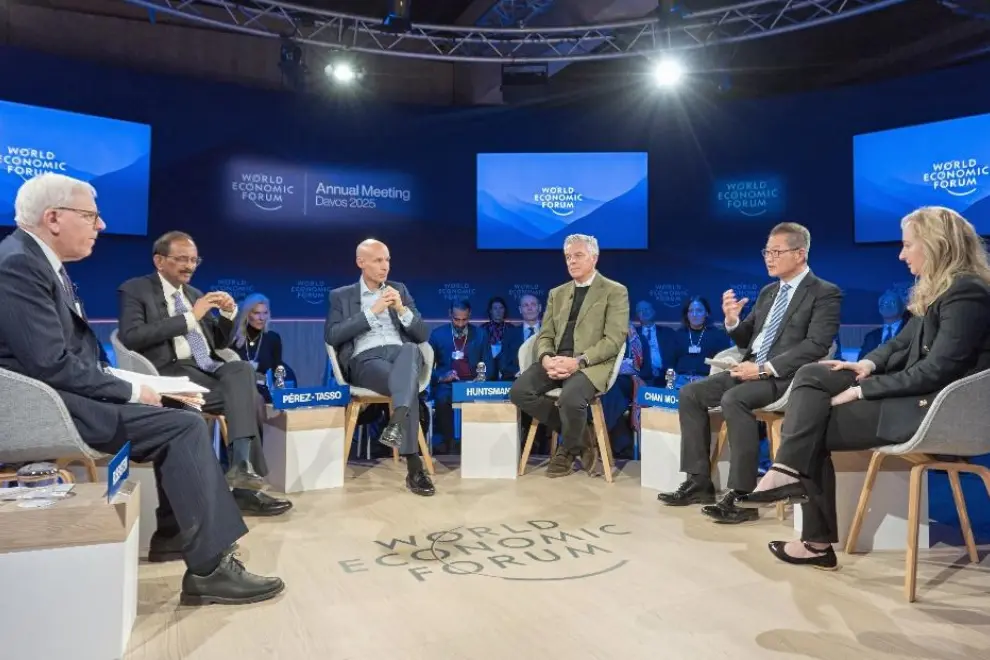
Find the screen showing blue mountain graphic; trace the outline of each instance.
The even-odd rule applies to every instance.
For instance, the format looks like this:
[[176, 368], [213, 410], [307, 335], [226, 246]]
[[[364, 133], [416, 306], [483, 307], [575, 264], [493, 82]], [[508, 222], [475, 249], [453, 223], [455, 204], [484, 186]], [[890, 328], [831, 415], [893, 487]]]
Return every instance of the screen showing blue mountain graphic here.
[[901, 240], [900, 219], [921, 206], [944, 206], [959, 212], [971, 222], [982, 235], [990, 235], [990, 113], [854, 136], [853, 144], [855, 240], [861, 243], [897, 241]]
[[600, 249], [648, 249], [648, 156], [641, 152], [610, 153], [477, 154], [477, 249], [561, 250], [566, 236], [577, 233], [593, 235], [598, 240]]
[[0, 225], [14, 225], [14, 203], [17, 191], [24, 181], [44, 172], [63, 174], [91, 183], [97, 191], [97, 205], [107, 226], [107, 234], [147, 235], [150, 165], [151, 129], [149, 125], [8, 102], [0, 101]]

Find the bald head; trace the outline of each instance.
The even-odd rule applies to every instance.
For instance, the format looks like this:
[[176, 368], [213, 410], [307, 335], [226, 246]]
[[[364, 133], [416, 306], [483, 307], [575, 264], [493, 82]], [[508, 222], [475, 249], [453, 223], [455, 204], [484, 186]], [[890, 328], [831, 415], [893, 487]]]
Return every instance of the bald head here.
[[387, 279], [390, 267], [390, 256], [388, 248], [384, 243], [375, 239], [366, 239], [357, 246], [356, 253], [356, 264], [362, 272], [362, 276], [369, 288], [376, 289]]

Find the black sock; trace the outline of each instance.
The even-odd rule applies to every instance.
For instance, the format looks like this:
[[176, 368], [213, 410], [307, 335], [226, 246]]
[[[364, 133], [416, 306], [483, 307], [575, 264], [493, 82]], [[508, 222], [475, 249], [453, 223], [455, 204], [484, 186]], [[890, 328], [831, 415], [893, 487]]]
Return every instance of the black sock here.
[[698, 485], [703, 486], [712, 485], [712, 481], [710, 475], [706, 474], [702, 475], [692, 474], [688, 475], [690, 481], [691, 481]]
[[221, 554], [197, 566], [190, 566], [189, 569], [194, 575], [205, 577], [213, 573], [219, 566], [225, 554]]
[[407, 463], [407, 470], [410, 475], [417, 473], [423, 469], [423, 464], [421, 458], [418, 453], [412, 453], [414, 454], [404, 455]]

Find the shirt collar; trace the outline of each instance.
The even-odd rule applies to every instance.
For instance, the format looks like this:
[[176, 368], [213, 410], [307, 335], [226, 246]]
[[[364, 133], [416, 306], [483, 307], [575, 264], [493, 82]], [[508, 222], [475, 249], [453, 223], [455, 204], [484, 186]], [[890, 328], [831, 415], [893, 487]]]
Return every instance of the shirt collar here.
[[159, 271], [158, 276], [162, 285], [164, 294], [166, 298], [172, 298], [179, 289], [174, 286], [163, 277]]
[[597, 274], [597, 271], [593, 271], [592, 275], [588, 279], [586, 282], [582, 283], [575, 282], [575, 286], [581, 288], [590, 286], [594, 280]]
[[363, 297], [363, 295], [377, 293], [377, 291], [372, 291], [367, 285], [362, 276], [359, 280], [360, 293]]
[[792, 291], [796, 289], [810, 272], [810, 268], [806, 267], [802, 272], [788, 281], [781, 280], [782, 284], [786, 284], [790, 285]]
[[60, 274], [63, 264], [52, 248], [40, 238], [40, 237], [29, 231], [24, 232], [29, 236], [39, 245], [48, 261], [56, 274]]

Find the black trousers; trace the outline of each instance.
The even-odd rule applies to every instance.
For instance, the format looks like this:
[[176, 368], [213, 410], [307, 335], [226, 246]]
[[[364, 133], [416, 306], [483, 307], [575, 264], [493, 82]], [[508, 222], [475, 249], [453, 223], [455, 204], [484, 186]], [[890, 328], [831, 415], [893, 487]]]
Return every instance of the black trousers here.
[[424, 364], [418, 345], [406, 342], [400, 346], [394, 345], [376, 347], [365, 350], [351, 358], [349, 366], [349, 376], [351, 384], [369, 389], [391, 397], [395, 408], [404, 407], [409, 411], [403, 427], [403, 438], [400, 449], [400, 455], [418, 454], [419, 410], [419, 380]]
[[[136, 404], [123, 404], [119, 410], [120, 427], [115, 437], [131, 442], [131, 460], [138, 462], [153, 462], [159, 502], [157, 513], [158, 531], [166, 536], [181, 535], [185, 562], [192, 567], [202, 566], [215, 559], [248, 531], [213, 452], [213, 447], [206, 423], [198, 413]], [[115, 450], [112, 446], [93, 446], [99, 451]]]
[[811, 482], [811, 502], [802, 505], [802, 540], [823, 543], [838, 543], [838, 535], [836, 511], [836, 479], [831, 457], [832, 451], [853, 451], [870, 449], [886, 443], [876, 437], [882, 402], [878, 400], [857, 400], [835, 407], [831, 407], [831, 398], [855, 385], [855, 375], [849, 371], [832, 371], [829, 367], [818, 364], [810, 364], [801, 368], [795, 377], [784, 419], [781, 444], [774, 461], [796, 470]]
[[754, 415], [754, 410], [767, 406], [780, 398], [788, 388], [789, 379], [772, 378], [765, 380], [739, 381], [725, 371], [704, 379], [687, 384], [679, 391], [679, 416], [681, 432], [681, 470], [690, 475], [708, 479], [711, 473], [711, 426], [709, 409], [720, 405], [727, 427], [731, 458], [728, 488], [744, 492], [751, 492], [756, 487], [759, 464], [759, 424]]
[[[541, 364], [535, 363], [520, 375], [510, 390], [510, 400], [521, 410], [544, 424], [550, 431], [559, 433], [561, 438], [561, 449], [571, 455], [578, 455], [584, 446], [588, 417], [588, 406], [597, 394], [597, 390], [592, 382], [579, 370], [562, 382], [551, 379]], [[555, 388], [563, 389], [557, 401], [544, 395]]]
[[204, 397], [204, 412], [224, 415], [227, 421], [229, 440], [252, 438], [250, 460], [256, 472], [262, 476], [268, 475], [268, 470], [261, 444], [261, 432], [258, 420], [258, 411], [262, 403], [257, 389], [254, 370], [249, 362], [239, 361], [224, 364], [212, 374], [202, 371], [193, 360], [180, 360], [171, 365], [166, 365], [160, 372], [165, 376], [187, 376], [193, 382], [210, 390]]

